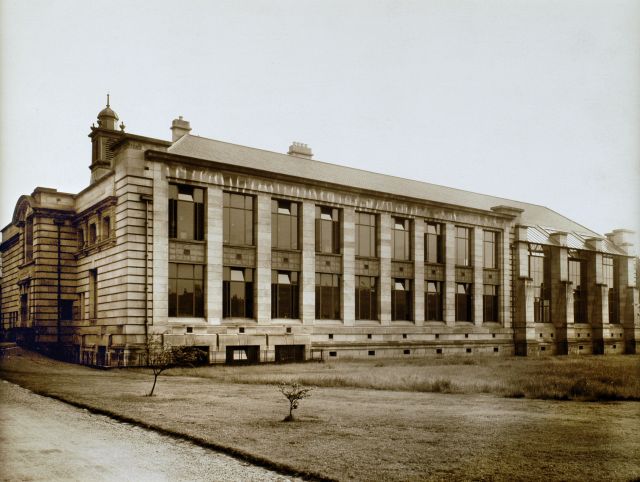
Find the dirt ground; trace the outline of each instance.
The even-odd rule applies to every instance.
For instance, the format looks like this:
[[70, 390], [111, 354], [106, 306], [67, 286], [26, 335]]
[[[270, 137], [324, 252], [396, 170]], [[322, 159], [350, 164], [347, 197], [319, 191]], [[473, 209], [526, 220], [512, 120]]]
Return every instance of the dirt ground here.
[[260, 467], [252, 466], [225, 455], [145, 429], [113, 420], [31, 392], [16, 385], [3, 381], [0, 385], [0, 399], [3, 407], [0, 413], [0, 461], [0, 480], [21, 481], [39, 480], [52, 482], [96, 480], [175, 481], [179, 480], [240, 481], [278, 481], [293, 480]]
[[272, 385], [213, 382], [210, 378], [181, 376], [160, 377], [157, 397], [144, 397], [152, 378], [141, 371], [115, 370], [103, 371], [57, 362], [34, 355], [8, 357], [0, 363], [0, 376], [34, 390], [131, 418], [148, 425], [183, 434], [243, 454], [252, 460], [268, 461], [288, 469], [340, 480], [629, 480], [640, 477], [640, 402], [593, 402], [553, 401], [503, 398], [487, 394], [443, 394], [345, 388], [317, 388], [310, 399], [302, 401], [295, 423], [280, 422], [287, 412], [287, 402]]

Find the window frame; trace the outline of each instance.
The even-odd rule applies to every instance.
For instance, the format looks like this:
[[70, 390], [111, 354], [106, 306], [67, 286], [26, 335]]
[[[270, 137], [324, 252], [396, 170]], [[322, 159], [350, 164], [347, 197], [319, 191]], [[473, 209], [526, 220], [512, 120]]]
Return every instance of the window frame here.
[[547, 323], [551, 322], [551, 298], [550, 294], [551, 290], [549, 284], [550, 277], [549, 254], [544, 246], [539, 244], [530, 243], [528, 247], [528, 271], [534, 292], [534, 322], [539, 323]]
[[[411, 261], [413, 257], [412, 252], [413, 244], [412, 240], [413, 226], [412, 219], [396, 216], [392, 216], [391, 248], [392, 260], [399, 261]], [[402, 247], [398, 246], [398, 240], [401, 239]], [[401, 248], [402, 252], [398, 253]], [[398, 228], [401, 224], [402, 228]], [[400, 257], [396, 255], [400, 253]]]
[[315, 319], [337, 320], [341, 320], [342, 275], [331, 273], [325, 273], [315, 272], [315, 288], [316, 292], [315, 301]]
[[[355, 301], [355, 320], [379, 320], [379, 316], [378, 277], [372, 276], [365, 276], [355, 275], [355, 282], [354, 295]], [[368, 286], [363, 286], [362, 280], [363, 282], [366, 278], [368, 281]]]
[[[455, 287], [456, 287], [455, 296], [455, 321], [474, 322], [473, 305], [473, 283], [460, 283], [456, 282]], [[462, 319], [462, 307], [466, 315], [466, 319]], [[460, 293], [459, 287], [463, 287], [465, 293]]]
[[[498, 257], [499, 233], [495, 231], [487, 230], [483, 230], [483, 265], [484, 269], [498, 269]], [[491, 263], [488, 263], [487, 256], [489, 252], [491, 255]], [[487, 237], [488, 236], [493, 239], [488, 240]]]
[[256, 222], [256, 198], [252, 195], [242, 193], [225, 191], [223, 194], [223, 244], [233, 246], [246, 246], [251, 247], [255, 246], [256, 236], [255, 228]]
[[[499, 298], [499, 285], [491, 285], [485, 284], [483, 287], [483, 322], [499, 322], [499, 306], [498, 302]], [[488, 290], [493, 291], [493, 293], [487, 293]]]
[[[443, 306], [443, 295], [444, 293], [443, 288], [444, 284], [443, 281], [426, 279], [425, 282], [425, 321], [444, 321]], [[434, 292], [430, 290], [430, 284], [434, 284], [435, 288]], [[431, 311], [435, 311], [435, 316], [431, 317]], [[436, 307], [432, 307], [432, 300], [434, 301]]]
[[[315, 252], [322, 254], [341, 254], [341, 232], [342, 210], [339, 208], [322, 205], [315, 205]], [[328, 242], [330, 246], [326, 245], [329, 238]]]
[[608, 302], [609, 324], [619, 324], [620, 322], [619, 312], [618, 265], [617, 259], [610, 255], [602, 255], [602, 263], [603, 283], [607, 285], [608, 289]]
[[[300, 319], [300, 272], [287, 270], [272, 270], [271, 291], [271, 319]], [[289, 301], [288, 306], [291, 316], [286, 316], [284, 308], [281, 310], [284, 287], [289, 286]], [[289, 283], [285, 284], [280, 282], [281, 275], [287, 275]]]
[[[204, 264], [169, 262], [168, 289], [168, 318], [204, 318], [206, 266]], [[181, 283], [183, 285], [190, 284], [191, 291], [182, 295], [191, 295], [191, 310], [183, 310], [185, 300], [180, 299], [179, 291]], [[186, 276], [185, 269], [191, 271], [191, 276]], [[201, 273], [200, 277], [197, 272]], [[172, 287], [176, 289], [172, 291]]]
[[[168, 237], [170, 240], [185, 241], [204, 241], [206, 229], [205, 203], [206, 197], [206, 189], [202, 187], [187, 184], [169, 183], [168, 204], [169, 208], [168, 217]], [[188, 208], [192, 210], [191, 229], [184, 230], [185, 236], [182, 236], [180, 217], [182, 210]], [[185, 198], [191, 196], [191, 200]]]
[[[355, 236], [355, 255], [359, 257], [370, 258], [378, 258], [378, 238], [377, 234], [378, 228], [378, 215], [374, 213], [356, 211]], [[369, 242], [367, 243], [362, 240], [363, 234], [368, 233]], [[361, 244], [365, 244], [368, 246], [365, 253], [361, 248]], [[366, 218], [368, 218], [368, 224]]]
[[[391, 278], [391, 321], [413, 321], [414, 316], [413, 301], [413, 280], [408, 278]], [[402, 290], [396, 288], [399, 283], [403, 286]], [[399, 305], [399, 301], [402, 301], [402, 305]]]
[[[462, 267], [471, 267], [473, 262], [472, 249], [472, 228], [463, 226], [455, 226], [455, 265]], [[460, 247], [464, 247], [464, 253], [461, 253]], [[461, 236], [462, 233], [466, 233], [466, 236]]]
[[[301, 207], [300, 203], [291, 200], [274, 198], [271, 201], [271, 249], [300, 250], [300, 231]], [[288, 226], [289, 237], [288, 242], [284, 242], [285, 235], [281, 236], [280, 229], [281, 223]], [[285, 209], [284, 204], [288, 205], [289, 214], [282, 213], [280, 209]]]
[[[248, 319], [255, 319], [255, 299], [256, 293], [255, 268], [223, 266], [223, 319], [239, 318]], [[240, 306], [238, 301], [234, 307], [233, 298], [233, 292], [240, 287], [243, 294], [241, 311], [235, 310]], [[242, 280], [232, 279], [238, 276], [241, 272], [242, 276]]]
[[[433, 221], [425, 221], [424, 257], [427, 263], [436, 264], [444, 264], [445, 259], [444, 254], [445, 243], [444, 242], [444, 235], [445, 227], [444, 223], [441, 223]], [[432, 253], [430, 240], [435, 238], [435, 253]], [[430, 233], [430, 227], [434, 227], [435, 233]], [[435, 257], [435, 260], [431, 259]]]
[[567, 262], [568, 281], [571, 283], [573, 292], [574, 324], [584, 324], [588, 323], [588, 312], [586, 304], [587, 300], [587, 291], [584, 285], [585, 263], [580, 253], [576, 250], [570, 250]]

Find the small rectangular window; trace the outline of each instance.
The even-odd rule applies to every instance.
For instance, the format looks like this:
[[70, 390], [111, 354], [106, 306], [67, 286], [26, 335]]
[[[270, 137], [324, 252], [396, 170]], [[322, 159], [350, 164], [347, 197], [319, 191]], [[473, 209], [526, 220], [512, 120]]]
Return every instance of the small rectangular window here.
[[97, 241], [97, 231], [96, 224], [92, 222], [89, 226], [89, 244], [94, 245]]
[[74, 304], [73, 300], [60, 300], [61, 305], [60, 308], [60, 319], [63, 321], [70, 321], [74, 319], [73, 312], [74, 314]]
[[98, 287], [97, 270], [92, 268], [89, 272], [89, 319], [96, 319], [98, 312]]
[[104, 216], [102, 220], [102, 239], [105, 240], [109, 239], [111, 236], [111, 218], [108, 216]]

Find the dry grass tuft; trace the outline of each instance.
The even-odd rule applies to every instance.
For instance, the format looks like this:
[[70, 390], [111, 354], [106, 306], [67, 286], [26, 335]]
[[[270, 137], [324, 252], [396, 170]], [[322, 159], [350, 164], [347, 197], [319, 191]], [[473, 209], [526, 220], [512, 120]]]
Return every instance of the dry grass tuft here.
[[176, 376], [193, 376], [211, 379], [223, 383], [276, 385], [283, 380], [313, 386], [329, 388], [357, 388], [377, 390], [442, 393], [486, 393], [511, 398], [595, 401], [626, 400], [640, 400], [640, 364], [637, 356], [612, 356], [608, 357], [583, 356], [579, 357], [530, 358], [460, 357], [429, 359], [388, 359], [381, 361], [358, 360], [290, 365], [262, 365], [246, 367], [209, 366], [192, 369], [176, 369], [168, 374]]

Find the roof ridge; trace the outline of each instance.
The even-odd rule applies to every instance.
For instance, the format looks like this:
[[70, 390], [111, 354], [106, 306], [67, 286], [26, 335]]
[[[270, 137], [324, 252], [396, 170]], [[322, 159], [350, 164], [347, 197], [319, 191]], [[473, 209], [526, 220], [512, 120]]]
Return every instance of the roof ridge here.
[[[392, 194], [413, 191], [412, 196], [464, 206], [472, 207], [480, 205], [487, 210], [496, 205], [504, 204], [524, 209], [523, 223], [544, 224], [543, 219], [556, 217], [556, 222], [548, 220], [559, 228], [568, 229], [569, 224], [574, 231], [578, 227], [585, 230], [590, 234], [600, 236], [598, 233], [543, 205], [428, 182], [334, 163], [315, 159], [299, 158], [283, 153], [195, 135], [187, 134], [169, 148], [167, 152], [180, 151], [174, 153], [181, 155], [241, 165], [247, 164], [256, 167], [261, 164], [263, 169], [271, 169], [275, 172], [296, 171], [298, 176], [312, 179], [314, 170], [318, 178], [349, 186], [348, 178], [353, 176], [356, 187], [367, 185], [371, 188]], [[269, 159], [259, 154], [267, 154], [275, 164], [268, 167]], [[192, 143], [186, 142], [181, 139], [192, 139]]]
[[[548, 209], [561, 216], [560, 214], [543, 205], [504, 197], [496, 196], [490, 194], [453, 187], [442, 184], [438, 184], [422, 180], [402, 177], [397, 175], [378, 172], [331, 162], [315, 159], [295, 158], [302, 161], [320, 163], [344, 169], [349, 169], [355, 171], [363, 172], [380, 176], [389, 177], [405, 181], [409, 181], [430, 186], [434, 186], [447, 189], [484, 196], [511, 202], [530, 205]], [[197, 135], [187, 134], [178, 140], [174, 145], [178, 143], [187, 136], [204, 140], [216, 142], [241, 148], [264, 152], [281, 156], [285, 158], [289, 159], [293, 156], [284, 153], [261, 148], [234, 143]], [[584, 228], [590, 231], [588, 228]]]

